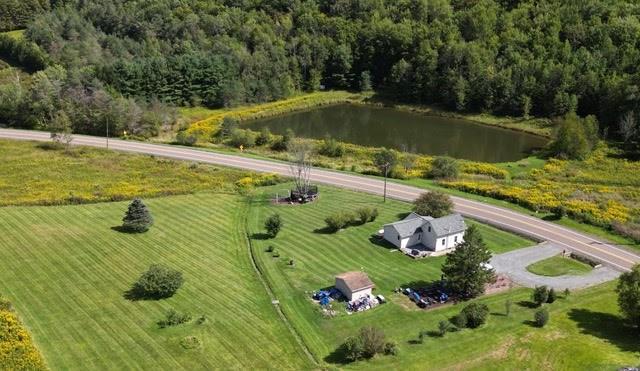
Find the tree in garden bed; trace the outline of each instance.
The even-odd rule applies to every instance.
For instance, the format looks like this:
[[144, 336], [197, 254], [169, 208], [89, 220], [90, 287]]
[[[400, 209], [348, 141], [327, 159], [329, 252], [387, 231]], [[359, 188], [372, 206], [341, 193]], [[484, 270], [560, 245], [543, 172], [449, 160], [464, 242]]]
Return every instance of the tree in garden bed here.
[[146, 232], [153, 224], [153, 219], [148, 209], [141, 199], [137, 198], [131, 202], [123, 219], [123, 223], [122, 227], [124, 231], [137, 233]]

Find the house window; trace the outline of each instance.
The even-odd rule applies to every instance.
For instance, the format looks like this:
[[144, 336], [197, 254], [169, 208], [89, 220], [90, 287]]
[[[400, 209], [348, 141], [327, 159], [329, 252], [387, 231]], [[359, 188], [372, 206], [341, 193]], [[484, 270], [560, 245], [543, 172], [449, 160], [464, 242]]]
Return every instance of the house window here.
[[398, 234], [397, 238], [399, 242], [400, 239], [400, 236]]
[[455, 236], [454, 238], [454, 242], [457, 242], [458, 240], [458, 236]]
[[428, 227], [428, 232], [431, 232], [431, 226]]
[[442, 245], [445, 245], [446, 243], [446, 239], [443, 239], [442, 241]]
[[421, 240], [421, 234], [418, 234], [418, 240]]

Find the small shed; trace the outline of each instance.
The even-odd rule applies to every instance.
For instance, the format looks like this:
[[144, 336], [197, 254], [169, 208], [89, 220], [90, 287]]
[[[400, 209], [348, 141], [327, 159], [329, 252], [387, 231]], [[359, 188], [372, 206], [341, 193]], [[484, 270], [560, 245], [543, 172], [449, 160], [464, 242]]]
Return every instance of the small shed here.
[[336, 281], [335, 286], [350, 302], [372, 294], [372, 290], [375, 286], [366, 273], [358, 271], [351, 272], [347, 272], [336, 276]]

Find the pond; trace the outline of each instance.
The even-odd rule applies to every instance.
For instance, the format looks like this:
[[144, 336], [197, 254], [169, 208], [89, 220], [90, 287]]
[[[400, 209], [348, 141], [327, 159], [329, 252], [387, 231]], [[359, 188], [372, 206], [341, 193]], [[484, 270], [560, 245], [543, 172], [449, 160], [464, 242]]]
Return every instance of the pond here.
[[530, 134], [474, 123], [466, 120], [418, 114], [393, 109], [361, 105], [342, 104], [330, 106], [247, 122], [243, 126], [257, 131], [266, 126], [274, 133], [283, 134], [289, 128], [299, 137], [322, 139], [329, 136], [339, 141], [374, 147], [385, 147], [415, 153], [433, 155], [447, 155], [457, 158], [485, 162], [505, 162], [518, 160], [524, 157], [534, 149], [543, 147], [547, 142], [546, 138]]

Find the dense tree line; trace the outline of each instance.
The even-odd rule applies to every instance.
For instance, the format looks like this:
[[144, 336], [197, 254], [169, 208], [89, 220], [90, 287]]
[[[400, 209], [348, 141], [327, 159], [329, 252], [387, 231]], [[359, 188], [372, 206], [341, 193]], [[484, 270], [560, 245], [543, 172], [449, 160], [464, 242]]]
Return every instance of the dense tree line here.
[[153, 2], [77, 0], [54, 3], [51, 11], [39, 14], [29, 23], [26, 36], [45, 50], [55, 62], [70, 70], [86, 70], [107, 86], [127, 97], [149, 99], [153, 97], [174, 104], [201, 104], [216, 107], [272, 100], [285, 97], [296, 91], [330, 88], [375, 90], [393, 99], [416, 103], [439, 104], [456, 111], [482, 111], [511, 115], [560, 117], [575, 110], [579, 116], [596, 115], [601, 134], [618, 135], [621, 120], [625, 117], [636, 117], [639, 110], [638, 84], [640, 80], [640, 6], [635, 1], [495, 0], [223, 0], [158, 0]]
[[50, 9], [50, 0], [2, 0], [0, 3], [0, 31], [8, 31], [26, 27], [26, 26], [33, 18], [37, 14]]

